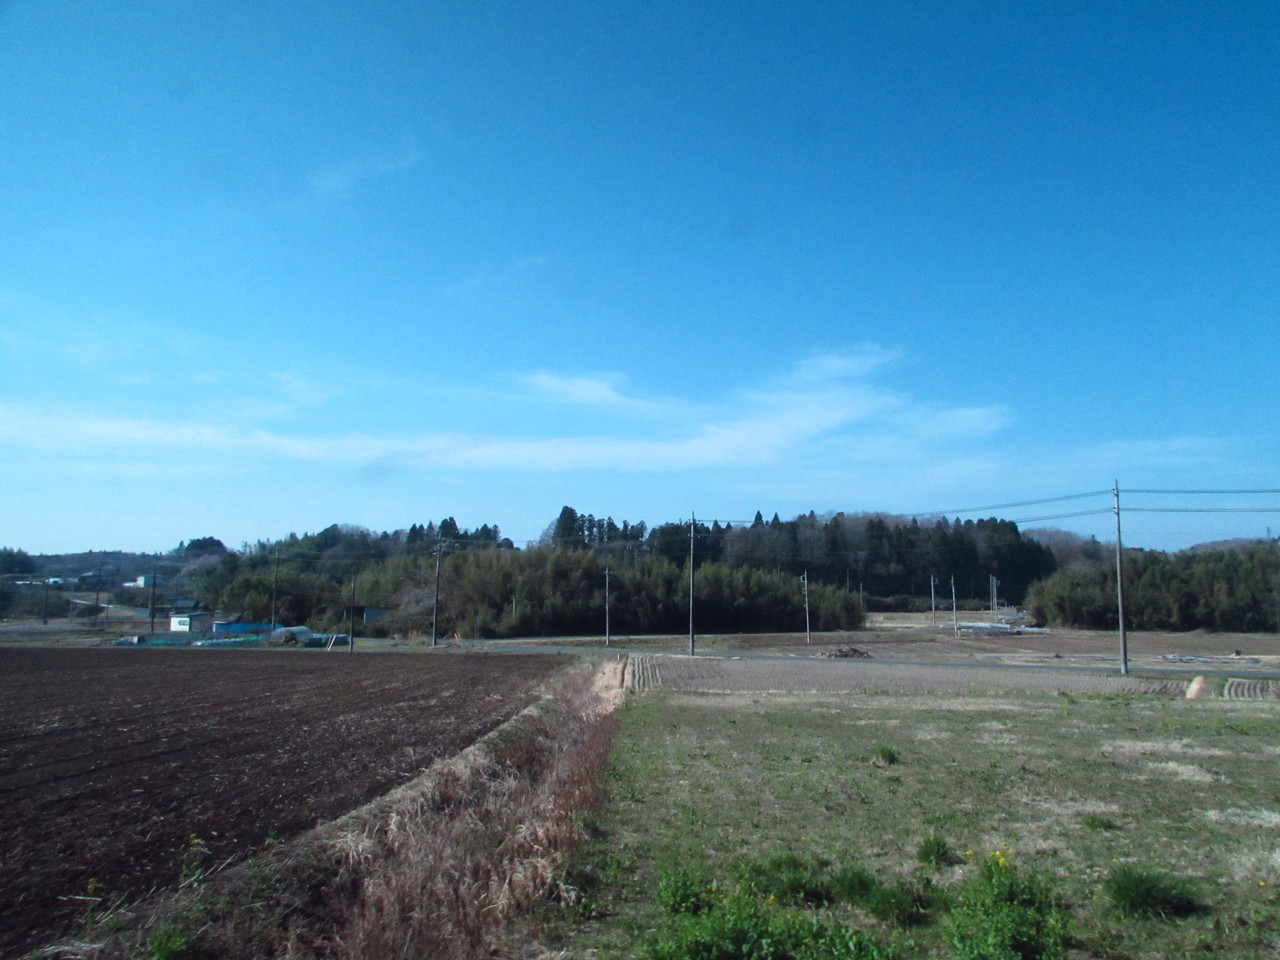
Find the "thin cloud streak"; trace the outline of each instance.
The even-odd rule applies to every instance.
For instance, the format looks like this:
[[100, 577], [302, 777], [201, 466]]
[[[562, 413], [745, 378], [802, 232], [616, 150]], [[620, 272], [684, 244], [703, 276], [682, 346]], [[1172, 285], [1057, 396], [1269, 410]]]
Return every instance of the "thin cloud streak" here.
[[346, 192], [362, 182], [389, 174], [407, 171], [422, 161], [422, 155], [415, 149], [394, 154], [366, 156], [316, 170], [309, 175], [308, 180], [314, 193], [320, 197]]
[[852, 377], [868, 368], [858, 359], [828, 355], [802, 364], [767, 390], [742, 393], [701, 409], [671, 399], [641, 400], [622, 393], [620, 378], [566, 377], [543, 372], [522, 378], [534, 395], [600, 410], [647, 414], [646, 420], [628, 432], [649, 432], [648, 437], [602, 432], [575, 436], [527, 437], [442, 431], [411, 436], [381, 436], [364, 432], [324, 437], [263, 429], [253, 418], [216, 423], [113, 417], [72, 409], [59, 412], [13, 404], [0, 405], [0, 437], [6, 443], [72, 459], [83, 455], [106, 461], [199, 456], [240, 456], [311, 463], [390, 464], [403, 468], [466, 470], [534, 470], [548, 472], [594, 469], [641, 473], [784, 463], [796, 459], [818, 463], [855, 455], [865, 462], [913, 462], [924, 458], [941, 437], [953, 443], [982, 440], [1007, 424], [1009, 417], [1004, 408], [947, 408], [919, 402]]

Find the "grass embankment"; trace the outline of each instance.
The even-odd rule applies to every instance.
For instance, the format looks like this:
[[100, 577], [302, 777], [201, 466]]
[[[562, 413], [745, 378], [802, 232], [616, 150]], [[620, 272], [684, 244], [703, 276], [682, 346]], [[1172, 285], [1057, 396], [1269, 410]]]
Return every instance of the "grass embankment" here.
[[1056, 957], [1161, 958], [1208, 954], [1226, 959], [1280, 955], [1280, 795], [1276, 789], [1280, 703], [1176, 700], [1132, 695], [921, 696], [709, 695], [654, 690], [625, 706], [606, 785], [611, 799], [591, 819], [594, 835], [568, 876], [586, 898], [548, 925], [546, 946], [576, 956], [648, 957], [652, 960], [893, 957], [1002, 958]]
[[208, 875], [195, 838], [176, 893], [136, 906], [106, 905], [88, 896], [83, 937], [38, 953], [46, 960], [249, 960], [253, 958], [404, 960], [469, 958], [516, 952], [528, 917], [537, 903], [560, 896], [563, 860], [585, 837], [578, 817], [599, 802], [599, 781], [615, 726], [613, 710], [621, 696], [622, 662], [613, 661], [576, 667], [553, 682], [546, 697], [454, 758], [436, 763], [421, 778], [346, 816], [231, 869]]

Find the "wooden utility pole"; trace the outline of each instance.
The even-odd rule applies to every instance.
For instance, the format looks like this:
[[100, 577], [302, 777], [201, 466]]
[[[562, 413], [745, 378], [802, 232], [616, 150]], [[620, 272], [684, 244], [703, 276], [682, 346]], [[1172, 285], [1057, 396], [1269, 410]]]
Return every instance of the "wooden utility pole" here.
[[806, 645], [811, 643], [810, 616], [809, 597], [809, 593], [806, 568], [802, 575], [803, 592], [804, 596]]
[[272, 592], [271, 605], [271, 631], [274, 632], [277, 622], [277, 607], [278, 573], [279, 549], [277, 545], [274, 553], [273, 566]]
[[1121, 517], [1118, 478], [1114, 483], [1113, 490], [1116, 527], [1116, 541], [1115, 554], [1117, 590], [1118, 626], [1120, 639], [1121, 673], [1125, 675], [1129, 673], [1123, 585], [1123, 553], [1121, 529]]
[[149, 625], [149, 633], [154, 635], [155, 631], [156, 605], [156, 598], [158, 558], [153, 555], [153, 564], [150, 588], [149, 607], [150, 622]]
[[936, 612], [936, 593], [935, 588], [937, 581], [936, 577], [930, 574], [931, 608], [931, 624], [936, 627], [937, 623]]
[[610, 646], [610, 570], [606, 566], [605, 575], [605, 642], [606, 646]]
[[952, 574], [950, 580], [952, 604], [953, 616], [953, 635], [958, 637], [958, 619], [955, 580], [954, 574]]
[[356, 574], [352, 574], [349, 622], [349, 651], [354, 653], [355, 645], [354, 625], [356, 594]]
[[435, 569], [435, 580], [432, 625], [432, 647], [436, 646], [438, 634], [437, 630], [438, 618], [440, 573], [442, 546], [442, 542], [438, 533], [437, 538], [437, 545]]
[[99, 619], [99, 604], [102, 581], [102, 561], [100, 558], [95, 579], [95, 595], [93, 615], [93, 625], [97, 627]]
[[695, 521], [691, 512], [689, 518], [689, 652], [690, 658], [697, 652], [694, 640], [694, 527]]

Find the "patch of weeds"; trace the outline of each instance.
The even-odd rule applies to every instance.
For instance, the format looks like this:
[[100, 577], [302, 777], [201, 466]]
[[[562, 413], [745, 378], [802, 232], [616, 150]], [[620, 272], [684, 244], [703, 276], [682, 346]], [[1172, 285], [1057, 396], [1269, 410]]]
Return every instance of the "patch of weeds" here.
[[871, 871], [859, 864], [844, 864], [833, 871], [830, 878], [831, 890], [835, 899], [851, 903], [864, 902], [879, 887], [879, 882]]
[[940, 868], [960, 863], [961, 859], [946, 839], [935, 834], [931, 834], [922, 841], [917, 849], [916, 858], [919, 863], [936, 868]]
[[757, 897], [773, 899], [781, 904], [802, 904], [823, 905], [833, 902], [835, 897], [829, 862], [815, 855], [780, 852], [745, 861], [738, 870], [744, 890]]
[[949, 914], [948, 921], [953, 960], [1062, 960], [1070, 937], [1068, 911], [1047, 884], [1036, 876], [1019, 871], [1001, 851], [996, 851], [979, 864], [978, 874], [969, 881]]
[[873, 765], [881, 767], [892, 766], [898, 764], [901, 760], [899, 752], [891, 746], [881, 745], [874, 750], [872, 761]]
[[163, 926], [152, 932], [148, 940], [145, 960], [193, 960], [197, 955], [192, 948], [192, 936], [177, 926]]
[[191, 833], [187, 841], [180, 850], [180, 886], [195, 886], [200, 884], [207, 875], [207, 864], [210, 854], [207, 844], [197, 833]]
[[1104, 885], [1104, 893], [1114, 908], [1123, 916], [1132, 918], [1143, 917], [1166, 919], [1187, 917], [1204, 912], [1204, 907], [1190, 882], [1163, 872], [1134, 865], [1121, 865], [1112, 869]]
[[1104, 815], [1093, 813], [1083, 815], [1081, 820], [1082, 824], [1088, 829], [1096, 831], [1115, 831], [1120, 829], [1120, 825], [1113, 819]]
[[1228, 733], [1233, 733], [1247, 736], [1251, 735], [1255, 732], [1252, 726], [1242, 721], [1230, 720], [1219, 720], [1219, 734]]
[[733, 898], [717, 908], [694, 915], [683, 915], [672, 934], [647, 947], [646, 956], [651, 960], [894, 960], [894, 954], [868, 935], [842, 925], [823, 923], [811, 916], [772, 909], [746, 898]]
[[875, 918], [896, 927], [904, 928], [923, 924], [927, 919], [927, 912], [930, 905], [930, 899], [924, 890], [907, 881], [900, 881], [889, 885], [877, 886], [866, 899], [866, 909]]
[[672, 870], [660, 873], [656, 884], [656, 896], [659, 903], [671, 913], [697, 915], [714, 905], [717, 888], [715, 881], [702, 874], [684, 867], [678, 867]]
[[109, 896], [101, 882], [96, 878], [90, 878], [87, 882], [84, 895], [76, 899], [83, 901], [84, 905], [81, 921], [86, 931], [99, 931], [112, 929], [115, 919], [112, 915], [121, 902], [121, 898]]

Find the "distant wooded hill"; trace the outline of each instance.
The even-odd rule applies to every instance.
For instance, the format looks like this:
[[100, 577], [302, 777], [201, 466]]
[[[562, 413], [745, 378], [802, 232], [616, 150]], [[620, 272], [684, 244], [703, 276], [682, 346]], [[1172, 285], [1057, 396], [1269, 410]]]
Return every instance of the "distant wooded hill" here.
[[[493, 637], [602, 633], [607, 604], [611, 628], [619, 633], [678, 632], [688, 629], [689, 563], [694, 564], [694, 609], [701, 632], [803, 630], [806, 589], [813, 630], [851, 629], [862, 623], [866, 610], [928, 610], [931, 586], [939, 608], [950, 607], [952, 582], [961, 608], [985, 608], [994, 588], [1001, 604], [1027, 605], [1033, 617], [1058, 625], [1110, 628], [1115, 626], [1114, 557], [1101, 543], [1062, 531], [1038, 530], [1025, 535], [1014, 522], [995, 518], [922, 522], [878, 514], [801, 515], [789, 520], [757, 514], [750, 523], [669, 522], [656, 526], [596, 517], [565, 507], [537, 542], [519, 550], [494, 524], [464, 530], [451, 518], [381, 533], [348, 524], [231, 549], [212, 536], [187, 541], [162, 556], [104, 552], [32, 557], [10, 547], [0, 553], [25, 576], [75, 576], [102, 568], [122, 583], [157, 571], [163, 596], [195, 596], [206, 606], [250, 621], [332, 627], [359, 610], [370, 633], [423, 632]], [[1280, 621], [1280, 587], [1274, 543], [1170, 554], [1127, 550], [1127, 620], [1136, 629], [1270, 630]], [[10, 583], [0, 587], [0, 609], [19, 614], [33, 601]], [[150, 590], [116, 588], [114, 602], [143, 606], [149, 602]]]

